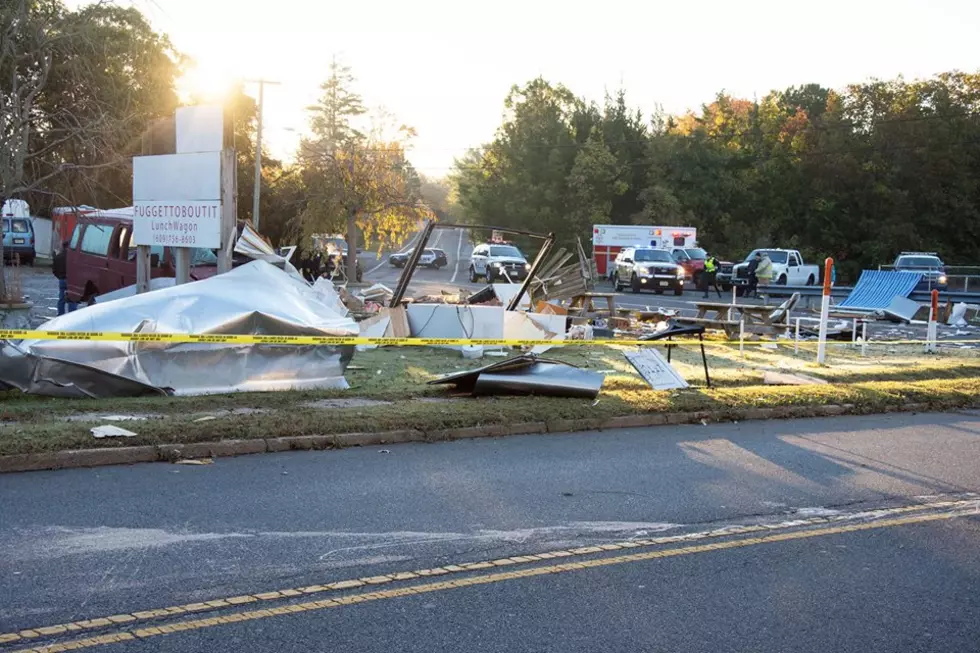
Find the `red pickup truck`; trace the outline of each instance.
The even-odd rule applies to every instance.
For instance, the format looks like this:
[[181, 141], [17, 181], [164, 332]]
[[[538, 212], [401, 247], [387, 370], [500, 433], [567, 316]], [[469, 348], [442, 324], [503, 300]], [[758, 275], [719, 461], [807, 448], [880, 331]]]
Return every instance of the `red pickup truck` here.
[[671, 249], [672, 257], [677, 264], [684, 268], [687, 278], [692, 280], [697, 284], [704, 266], [707, 254], [704, 249], [697, 247], [681, 248], [683, 247], [675, 247]]
[[[137, 283], [136, 247], [133, 241], [133, 223], [131, 218], [123, 215], [101, 214], [91, 214], [80, 217], [72, 233], [67, 254], [67, 296], [69, 301], [80, 303], [92, 303], [98, 295], [114, 291]], [[214, 250], [199, 248], [193, 250], [191, 257], [191, 279], [198, 280], [214, 276], [217, 272], [217, 257]], [[151, 251], [151, 275], [153, 277], [175, 277], [174, 253], [170, 247], [152, 246]]]

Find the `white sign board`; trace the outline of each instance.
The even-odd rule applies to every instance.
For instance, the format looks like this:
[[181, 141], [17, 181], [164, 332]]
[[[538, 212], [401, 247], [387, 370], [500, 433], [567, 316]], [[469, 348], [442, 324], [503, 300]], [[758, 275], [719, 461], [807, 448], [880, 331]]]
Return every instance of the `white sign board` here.
[[625, 351], [624, 355], [637, 371], [650, 385], [654, 390], [663, 390], [683, 388], [687, 388], [688, 384], [680, 375], [653, 346], [631, 351]]
[[137, 245], [157, 245], [192, 248], [219, 248], [221, 244], [220, 232], [221, 222], [221, 152], [202, 152], [185, 154], [134, 157], [134, 240]]
[[198, 105], [196, 106], [181, 107], [176, 110], [176, 153], [215, 152], [223, 150], [223, 107], [219, 105]]

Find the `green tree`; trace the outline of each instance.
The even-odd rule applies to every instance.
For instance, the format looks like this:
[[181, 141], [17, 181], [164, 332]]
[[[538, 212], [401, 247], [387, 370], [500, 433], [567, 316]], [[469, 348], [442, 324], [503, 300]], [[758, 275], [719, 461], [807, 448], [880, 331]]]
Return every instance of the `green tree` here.
[[393, 244], [431, 214], [421, 201], [421, 180], [405, 156], [406, 146], [415, 133], [411, 128], [393, 123], [390, 117], [382, 112], [375, 116], [373, 125], [367, 130], [358, 129], [353, 120], [364, 113], [361, 99], [351, 87], [353, 80], [350, 70], [334, 61], [330, 77], [322, 86], [324, 92], [318, 104], [310, 108], [313, 137], [302, 141], [300, 149], [300, 162], [308, 195], [302, 218], [305, 233], [343, 230], [347, 233], [348, 253], [348, 278], [355, 278], [359, 230], [368, 243]]
[[[176, 55], [166, 39], [154, 33], [138, 11], [100, 3], [71, 12], [58, 0], [9, 0], [0, 5], [0, 202], [17, 195], [28, 199], [35, 208], [58, 203], [94, 203], [111, 197], [130, 202], [129, 155], [138, 151], [141, 135], [152, 117], [173, 111], [176, 101], [173, 84], [178, 65]], [[6, 292], [0, 280], [0, 296]]]
[[572, 169], [568, 176], [568, 194], [571, 200], [569, 213], [565, 228], [576, 236], [583, 237], [591, 232], [592, 225], [609, 223], [615, 204], [630, 188], [627, 171], [611, 150], [604, 139], [601, 126], [595, 126], [583, 147], [577, 152]]

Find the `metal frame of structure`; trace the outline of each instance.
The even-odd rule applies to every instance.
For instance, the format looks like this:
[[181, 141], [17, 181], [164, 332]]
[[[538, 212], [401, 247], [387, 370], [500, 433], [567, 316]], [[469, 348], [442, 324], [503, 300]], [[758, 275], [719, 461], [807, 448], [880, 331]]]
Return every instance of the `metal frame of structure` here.
[[416, 267], [434, 229], [476, 229], [500, 232], [510, 234], [527, 236], [540, 239], [544, 241], [532, 264], [530, 269], [517, 294], [513, 297], [508, 305], [506, 310], [515, 310], [520, 304], [522, 297], [526, 294], [533, 279], [554, 244], [555, 238], [553, 233], [546, 234], [485, 225], [471, 225], [447, 223], [438, 223], [427, 221], [422, 231], [418, 242], [407, 261], [388, 306], [398, 306], [402, 301], [412, 278]]

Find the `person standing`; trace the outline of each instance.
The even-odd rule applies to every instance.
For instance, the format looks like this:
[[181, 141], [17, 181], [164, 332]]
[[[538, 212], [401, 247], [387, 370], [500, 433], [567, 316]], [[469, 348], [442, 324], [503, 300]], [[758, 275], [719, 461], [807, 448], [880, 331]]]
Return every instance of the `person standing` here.
[[67, 253], [70, 246], [70, 241], [65, 240], [62, 244], [60, 251], [54, 256], [52, 264], [52, 270], [54, 275], [58, 280], [59, 291], [57, 307], [58, 316], [66, 314], [66, 304], [68, 312], [73, 312], [78, 308], [76, 303], [67, 301]]
[[758, 281], [757, 270], [761, 261], [761, 254], [757, 252], [753, 258], [747, 264], [748, 285], [744, 293], [746, 298], [757, 294]]
[[761, 259], [756, 270], [756, 275], [758, 279], [758, 285], [763, 287], [764, 290], [771, 284], [773, 276], [773, 265], [768, 253], [762, 252]]
[[706, 300], [709, 296], [709, 291], [713, 286], [719, 298], [721, 298], [721, 292], [717, 282], [718, 260], [712, 255], [708, 255], [705, 260], [704, 267], [701, 277], [701, 282], [703, 286], [704, 296]]

